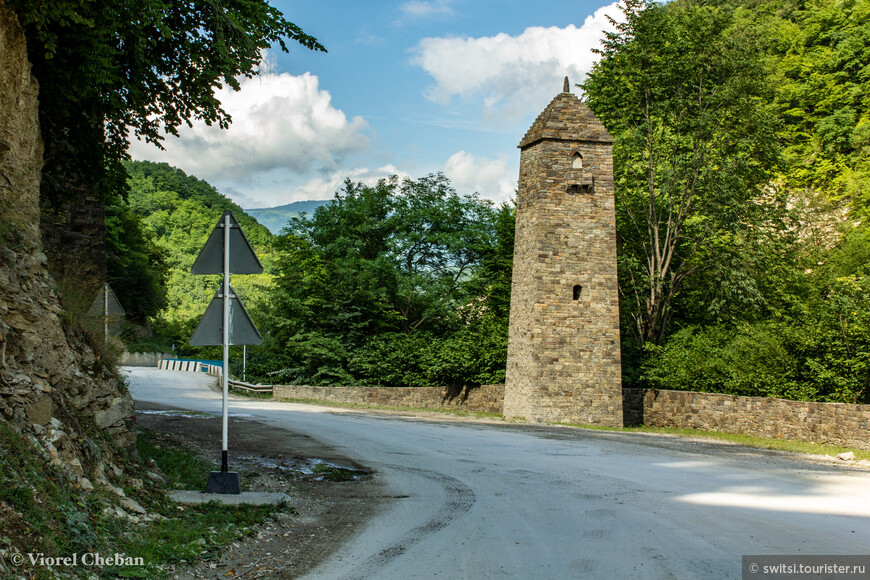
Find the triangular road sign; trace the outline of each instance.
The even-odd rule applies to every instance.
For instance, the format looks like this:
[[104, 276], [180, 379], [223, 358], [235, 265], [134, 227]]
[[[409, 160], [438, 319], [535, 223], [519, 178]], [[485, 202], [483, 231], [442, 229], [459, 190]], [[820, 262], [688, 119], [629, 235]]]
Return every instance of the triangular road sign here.
[[[223, 345], [223, 285], [222, 282], [189, 341], [192, 346]], [[263, 342], [263, 338], [248, 314], [240, 299], [230, 285], [229, 345], [258, 345]]]
[[263, 267], [233, 214], [228, 209], [223, 215], [208, 239], [192, 267], [191, 272], [195, 274], [205, 275], [210, 274], [223, 274], [224, 256], [224, 227], [225, 217], [228, 213], [230, 217], [230, 274], [259, 274], [263, 272]]
[[125, 316], [126, 312], [120, 303], [117, 297], [111, 288], [107, 283], [99, 292], [91, 306], [87, 314], [94, 316], [103, 316], [106, 311], [106, 299], [108, 303], [108, 315], [113, 316]]

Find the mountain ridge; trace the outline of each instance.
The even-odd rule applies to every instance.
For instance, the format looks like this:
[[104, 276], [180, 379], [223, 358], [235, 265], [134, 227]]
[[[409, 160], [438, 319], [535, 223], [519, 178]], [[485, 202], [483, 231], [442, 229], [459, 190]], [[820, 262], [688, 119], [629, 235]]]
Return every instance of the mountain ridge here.
[[317, 207], [330, 203], [333, 200], [306, 200], [293, 202], [284, 205], [266, 208], [259, 208], [243, 209], [243, 211], [252, 217], [274, 234], [279, 234], [282, 228], [294, 217], [303, 213], [313, 214]]

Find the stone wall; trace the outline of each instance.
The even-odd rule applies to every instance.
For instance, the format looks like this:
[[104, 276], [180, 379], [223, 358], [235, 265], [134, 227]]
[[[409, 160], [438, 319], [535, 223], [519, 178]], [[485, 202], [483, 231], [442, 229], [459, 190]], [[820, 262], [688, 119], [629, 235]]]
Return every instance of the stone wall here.
[[158, 367], [160, 362], [166, 358], [172, 358], [173, 355], [169, 355], [162, 353], [151, 352], [139, 353], [133, 353], [125, 351], [122, 355], [119, 364], [123, 366], [146, 367]]
[[683, 391], [624, 389], [625, 412], [626, 424], [644, 425], [717, 431], [778, 439], [791, 439], [838, 445], [862, 449], [870, 449], [870, 405], [810, 402]]
[[[779, 439], [793, 439], [870, 450], [870, 405], [808, 402], [681, 391], [623, 389], [625, 426], [643, 425], [716, 431]], [[275, 385], [273, 393], [274, 399], [305, 399], [331, 403], [362, 404], [414, 408], [460, 408], [472, 411], [502, 413], [505, 385], [486, 385], [463, 392], [451, 392], [443, 388], [316, 387]]]
[[336, 403], [364, 404], [382, 406], [429, 408], [460, 408], [464, 410], [494, 413], [501, 413], [504, 394], [504, 385], [485, 385], [464, 391], [447, 389], [438, 387], [414, 387], [398, 388], [376, 387], [323, 387], [275, 385], [273, 389], [273, 399], [308, 399]]

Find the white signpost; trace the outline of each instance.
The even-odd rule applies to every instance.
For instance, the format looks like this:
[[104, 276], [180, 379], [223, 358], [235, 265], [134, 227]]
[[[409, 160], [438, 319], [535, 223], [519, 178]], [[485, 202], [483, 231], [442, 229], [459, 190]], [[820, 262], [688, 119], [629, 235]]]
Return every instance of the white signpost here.
[[191, 338], [190, 345], [223, 345], [222, 394], [222, 463], [220, 472], [211, 472], [206, 489], [206, 493], [237, 494], [241, 492], [238, 473], [228, 471], [228, 404], [229, 344], [261, 344], [262, 337], [230, 284], [230, 274], [258, 274], [263, 272], [263, 267], [231, 211], [225, 211], [196, 260], [191, 270], [194, 275], [223, 274], [223, 280]]

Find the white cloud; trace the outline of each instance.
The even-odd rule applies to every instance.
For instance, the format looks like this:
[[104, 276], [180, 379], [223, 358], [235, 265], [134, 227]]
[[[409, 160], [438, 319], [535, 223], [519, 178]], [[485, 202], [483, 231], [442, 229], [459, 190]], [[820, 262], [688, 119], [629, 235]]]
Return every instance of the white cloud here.
[[361, 182], [367, 185], [375, 185], [379, 179], [386, 178], [392, 175], [397, 175], [400, 179], [411, 177], [410, 174], [390, 164], [376, 169], [360, 168], [344, 169], [333, 172], [327, 175], [314, 178], [303, 184], [294, 188], [292, 200], [315, 200], [332, 199], [335, 193], [343, 188], [345, 180], [349, 179], [353, 182]]
[[502, 33], [495, 36], [475, 38], [425, 38], [417, 45], [412, 62], [420, 66], [434, 78], [435, 84], [427, 89], [426, 98], [446, 105], [453, 96], [469, 99], [480, 99], [486, 113], [515, 119], [529, 113], [541, 110], [561, 89], [563, 77], [567, 75], [573, 84], [582, 81], [598, 57], [590, 51], [599, 47], [604, 31], [612, 28], [605, 15], [618, 19], [623, 16], [614, 3], [599, 9], [579, 27], [572, 25], [562, 28], [530, 27], [517, 37]]
[[221, 184], [243, 189], [243, 184], [264, 180], [276, 172], [304, 175], [317, 171], [337, 169], [346, 156], [366, 149], [370, 143], [364, 133], [368, 125], [362, 117], [347, 118], [345, 114], [332, 106], [330, 93], [318, 88], [318, 78], [308, 73], [298, 76], [265, 72], [258, 77], [241, 80], [241, 91], [222, 89], [216, 95], [233, 120], [229, 129], [225, 130], [199, 122], [179, 128], [180, 138], [169, 136], [163, 142], [166, 151], [160, 151], [150, 145], [134, 140], [129, 151], [134, 158], [167, 162], [216, 185]]
[[515, 192], [517, 185], [517, 168], [508, 162], [508, 155], [503, 155], [496, 159], [490, 159], [483, 157], [478, 157], [465, 151], [459, 151], [450, 157], [444, 165], [442, 171], [450, 180], [453, 187], [461, 194], [469, 194], [477, 191], [481, 196], [498, 202], [505, 201], [515, 196]]
[[401, 5], [399, 10], [406, 16], [417, 18], [426, 17], [439, 14], [452, 14], [453, 11], [450, 5], [451, 0], [434, 0], [430, 1], [420, 0], [412, 0]]

